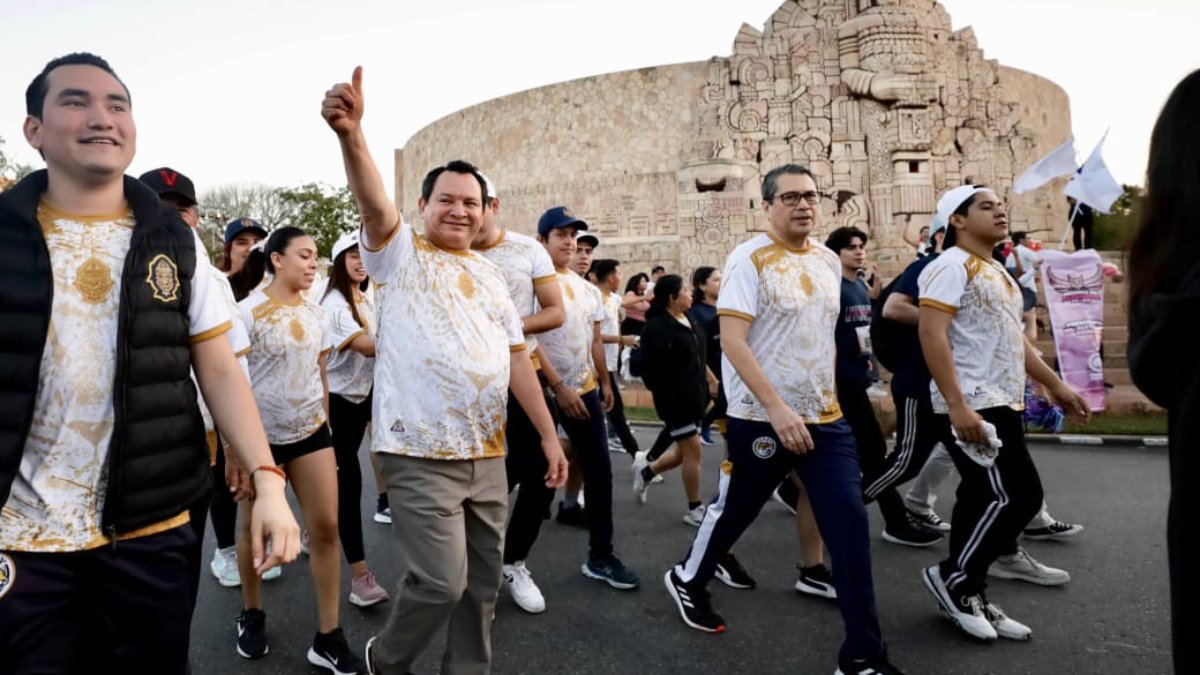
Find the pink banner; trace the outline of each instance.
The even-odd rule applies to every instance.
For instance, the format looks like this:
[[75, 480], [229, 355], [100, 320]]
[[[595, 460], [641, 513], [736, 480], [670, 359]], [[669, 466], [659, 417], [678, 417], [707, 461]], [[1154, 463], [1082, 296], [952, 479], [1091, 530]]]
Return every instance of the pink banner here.
[[1083, 396], [1093, 410], [1104, 410], [1106, 397], [1102, 359], [1100, 353], [1104, 314], [1104, 292], [1102, 260], [1095, 251], [1089, 249], [1070, 254], [1044, 250], [1040, 253], [1043, 287], [1057, 351], [1059, 370], [1064, 381]]

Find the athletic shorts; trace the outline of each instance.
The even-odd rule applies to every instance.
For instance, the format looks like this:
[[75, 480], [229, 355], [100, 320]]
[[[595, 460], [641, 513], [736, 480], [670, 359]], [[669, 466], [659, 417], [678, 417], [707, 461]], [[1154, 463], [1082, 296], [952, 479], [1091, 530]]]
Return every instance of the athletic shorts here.
[[320, 428], [308, 437], [297, 442], [286, 444], [270, 444], [270, 449], [274, 460], [277, 465], [282, 466], [300, 457], [323, 449], [332, 447], [332, 438], [327, 424], [323, 424]]

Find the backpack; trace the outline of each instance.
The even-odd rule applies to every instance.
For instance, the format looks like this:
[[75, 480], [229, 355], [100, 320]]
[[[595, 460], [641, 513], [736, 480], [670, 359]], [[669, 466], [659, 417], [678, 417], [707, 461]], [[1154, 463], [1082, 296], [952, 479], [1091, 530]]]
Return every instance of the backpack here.
[[877, 300], [873, 305], [871, 313], [870, 335], [873, 352], [881, 365], [891, 372], [896, 372], [906, 355], [909, 345], [918, 339], [917, 328], [884, 317], [882, 312], [887, 300], [895, 288], [901, 276], [898, 276], [883, 288]]

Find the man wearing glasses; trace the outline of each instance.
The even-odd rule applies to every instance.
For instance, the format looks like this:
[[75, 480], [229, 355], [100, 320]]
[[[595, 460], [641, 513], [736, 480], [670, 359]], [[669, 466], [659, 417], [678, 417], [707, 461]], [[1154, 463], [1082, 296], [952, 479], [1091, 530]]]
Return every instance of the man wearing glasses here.
[[707, 632], [725, 632], [725, 621], [712, 610], [706, 588], [719, 562], [754, 519], [782, 479], [794, 470], [803, 482], [835, 566], [834, 584], [847, 635], [838, 657], [838, 673], [900, 673], [888, 661], [876, 614], [870, 556], [867, 513], [861, 497], [861, 475], [854, 437], [839, 408], [835, 383], [835, 329], [840, 310], [841, 265], [838, 256], [809, 236], [818, 227], [820, 195], [810, 170], [790, 163], [768, 172], [762, 185], [763, 208], [769, 220], [769, 230], [735, 248], [726, 261], [718, 307], [723, 349], [723, 373], [728, 395], [728, 460], [722, 464], [718, 498], [711, 504], [686, 557], [665, 574], [665, 583], [687, 626]]

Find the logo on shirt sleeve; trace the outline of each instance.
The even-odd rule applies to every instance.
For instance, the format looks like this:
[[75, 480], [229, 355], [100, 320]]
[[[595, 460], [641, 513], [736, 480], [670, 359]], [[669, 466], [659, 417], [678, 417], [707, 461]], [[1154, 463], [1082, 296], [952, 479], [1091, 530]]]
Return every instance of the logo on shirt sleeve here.
[[11, 557], [0, 552], [0, 598], [3, 598], [12, 587], [15, 581], [16, 575], [16, 570], [15, 563]]
[[158, 254], [148, 263], [148, 274], [146, 281], [151, 288], [154, 299], [164, 302], [173, 302], [177, 300], [180, 286], [177, 266], [171, 259], [164, 254]]

